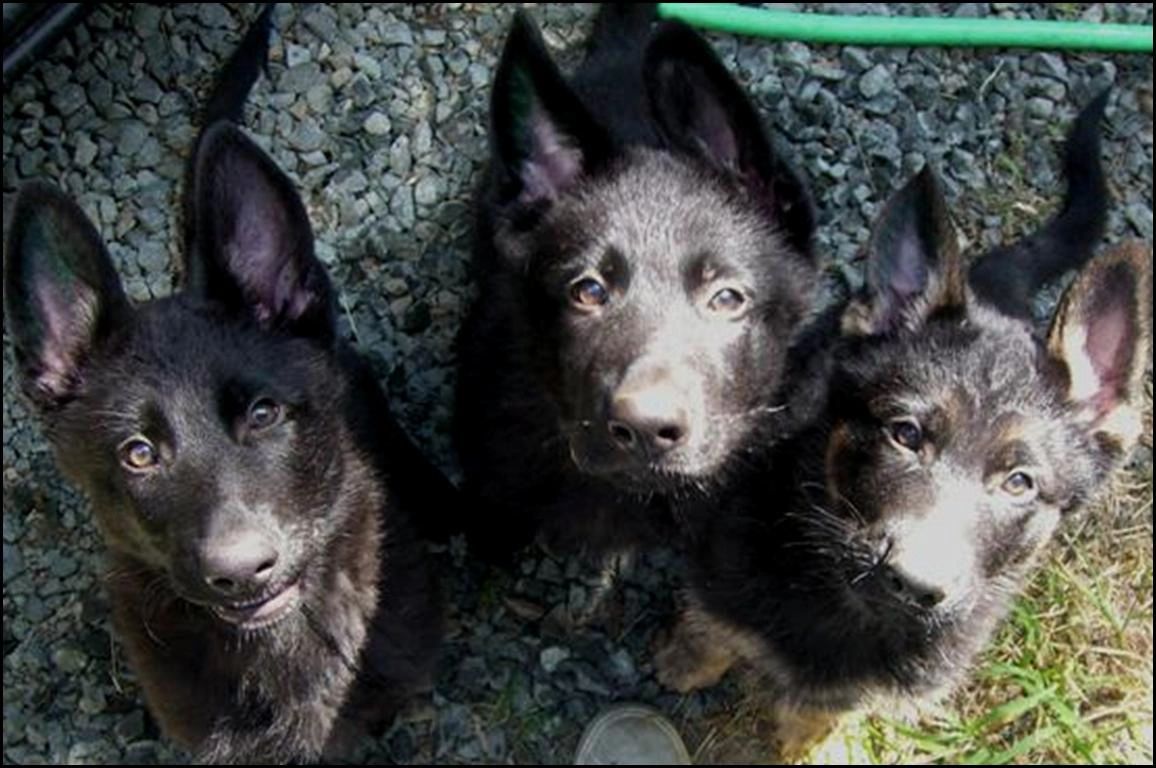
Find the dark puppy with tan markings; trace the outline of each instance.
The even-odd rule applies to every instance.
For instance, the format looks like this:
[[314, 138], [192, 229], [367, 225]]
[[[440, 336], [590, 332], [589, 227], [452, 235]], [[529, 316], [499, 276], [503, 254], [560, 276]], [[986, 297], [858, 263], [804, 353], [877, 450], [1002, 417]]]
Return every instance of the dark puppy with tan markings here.
[[[203, 761], [235, 763], [313, 761], [338, 748], [345, 735], [386, 723], [406, 697], [429, 681], [440, 631], [440, 608], [433, 580], [411, 518], [426, 494], [443, 492], [436, 477], [389, 418], [387, 405], [370, 369], [336, 333], [333, 287], [314, 253], [310, 224], [290, 180], [232, 123], [218, 121], [198, 141], [192, 176], [186, 288], [174, 296], [132, 307], [96, 230], [73, 201], [49, 184], [29, 184], [18, 194], [5, 259], [5, 309], [25, 392], [39, 414], [61, 470], [87, 493], [110, 554], [106, 580], [117, 634], [163, 732]], [[236, 115], [264, 57], [267, 13], [225, 71], [210, 115]]]
[[777, 158], [750, 101], [704, 41], [688, 27], [672, 22], [651, 30], [653, 5], [607, 4], [599, 11], [586, 58], [571, 81], [560, 74], [527, 16], [516, 17], [496, 74], [492, 99], [492, 166], [479, 199], [477, 245], [480, 293], [460, 338], [461, 364], [457, 397], [457, 443], [472, 503], [471, 540], [484, 550], [510, 550], [540, 531], [555, 545], [601, 553], [657, 538], [668, 516], [667, 499], [718, 483], [772, 406], [791, 334], [808, 307], [814, 268], [809, 254], [813, 220], [807, 195], [797, 176]]
[[[926, 169], [884, 207], [870, 242], [865, 293], [828, 316], [836, 330], [798, 355], [827, 365], [800, 388], [823, 393], [812, 424], [771, 451], [761, 470], [753, 471], [705, 513], [695, 548], [691, 604], [656, 661], [663, 682], [682, 691], [713, 683], [739, 658], [756, 663], [788, 711], [835, 714], [877, 695], [918, 696], [939, 692], [958, 680], [999, 622], [1039, 553], [1063, 519], [1088, 502], [1138, 436], [1141, 381], [1148, 354], [1151, 307], [1150, 249], [1136, 244], [1120, 246], [1090, 259], [1063, 297], [1045, 337], [1035, 336], [1023, 305], [1041, 279], [1087, 260], [1102, 232], [1105, 204], [1096, 127], [1106, 99], [1100, 98], [1081, 116], [1068, 143], [1069, 194], [1064, 208], [1047, 227], [1009, 251], [1001, 249], [979, 262], [972, 289], [935, 179]], [[991, 279], [998, 269], [988, 258], [1002, 259], [1006, 280]], [[784, 735], [790, 753], [804, 733]]]

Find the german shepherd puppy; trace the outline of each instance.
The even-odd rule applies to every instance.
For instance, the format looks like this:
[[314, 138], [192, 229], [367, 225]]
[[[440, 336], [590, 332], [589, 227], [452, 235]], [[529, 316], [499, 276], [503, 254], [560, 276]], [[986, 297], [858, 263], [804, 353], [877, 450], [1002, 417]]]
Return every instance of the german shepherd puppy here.
[[[1048, 226], [1010, 249], [999, 249], [977, 263], [969, 288], [962, 255], [933, 175], [925, 169], [884, 207], [869, 243], [865, 292], [827, 316], [826, 346], [795, 350], [800, 357], [825, 359], [823, 372], [800, 385], [826, 394], [809, 426], [771, 450], [762, 469], [749, 472], [706, 512], [694, 548], [690, 604], [655, 661], [664, 684], [683, 691], [713, 683], [738, 659], [750, 660], [767, 673], [776, 696], [795, 713], [837, 713], [877, 694], [907, 696], [939, 693], [958, 680], [987, 640], [1057, 526], [1101, 487], [1139, 433], [1138, 402], [1148, 349], [1151, 303], [1150, 250], [1137, 244], [1120, 246], [1088, 260], [1102, 233], [1106, 202], [1097, 130], [1107, 94], [1085, 109], [1068, 140], [1066, 168], [1069, 184], [1066, 205]], [[1065, 294], [1043, 339], [1033, 334], [1025, 303], [1040, 281], [1087, 261]]]
[[810, 251], [814, 214], [800, 178], [776, 156], [751, 103], [705, 42], [687, 26], [667, 22], [652, 32], [653, 5], [604, 5], [597, 16], [585, 60], [570, 81], [561, 75], [527, 16], [516, 15], [496, 73], [491, 104], [492, 163], [478, 198], [476, 249], [480, 293], [460, 335], [455, 434], [466, 485], [480, 509], [466, 525], [479, 549], [500, 552], [525, 543], [538, 531], [554, 546], [605, 553], [651, 539], [662, 528], [668, 496], [713, 484], [745, 443], [778, 388], [789, 337], [808, 306], [814, 272]]
[[[61, 470], [87, 493], [110, 553], [107, 580], [115, 627], [162, 731], [204, 762], [315, 761], [359, 727], [382, 723], [431, 673], [442, 622], [434, 583], [411, 519], [418, 492], [443, 490], [399, 486], [406, 478], [433, 476], [389, 417], [386, 402], [369, 368], [336, 333], [333, 288], [314, 252], [310, 223], [290, 181], [232, 122], [216, 122], [200, 136], [193, 161], [185, 288], [171, 297], [131, 307], [97, 231], [71, 199], [47, 183], [30, 183], [18, 193], [5, 258], [5, 309], [25, 392], [39, 414]], [[266, 12], [223, 72], [209, 115], [237, 115], [266, 53], [269, 17]]]

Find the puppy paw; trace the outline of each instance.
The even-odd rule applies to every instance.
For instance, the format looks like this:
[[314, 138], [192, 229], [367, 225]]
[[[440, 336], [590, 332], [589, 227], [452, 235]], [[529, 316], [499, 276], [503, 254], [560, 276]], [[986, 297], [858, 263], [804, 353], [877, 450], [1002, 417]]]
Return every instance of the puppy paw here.
[[709, 643], [710, 638], [692, 630], [682, 621], [673, 631], [665, 632], [656, 639], [654, 654], [654, 665], [657, 678], [662, 685], [683, 694], [716, 684], [733, 664], [735, 659], [732, 653], [721, 643]]
[[[808, 763], [816, 762], [817, 755], [823, 752], [828, 740], [839, 721], [839, 714], [817, 710], [803, 710], [781, 707], [775, 713], [773, 740], [777, 757], [780, 762], [789, 764]], [[817, 761], [826, 764], [836, 764], [823, 760]]]

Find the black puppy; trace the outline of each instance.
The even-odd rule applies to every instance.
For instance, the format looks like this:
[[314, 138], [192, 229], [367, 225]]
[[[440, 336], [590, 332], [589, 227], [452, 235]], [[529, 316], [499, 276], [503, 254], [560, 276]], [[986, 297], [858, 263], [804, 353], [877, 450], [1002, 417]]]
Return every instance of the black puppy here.
[[[5, 309], [25, 392], [39, 414], [61, 470], [86, 491], [109, 550], [108, 587], [117, 632], [163, 732], [205, 762], [310, 762], [337, 748], [345, 734], [386, 722], [402, 701], [430, 678], [441, 626], [439, 600], [412, 518], [419, 493], [444, 494], [444, 488], [422, 488], [434, 476], [390, 419], [386, 402], [369, 368], [336, 333], [333, 288], [316, 257], [306, 212], [289, 179], [234, 125], [219, 121], [199, 137], [191, 177], [186, 289], [174, 296], [131, 307], [99, 235], [74, 202], [48, 183], [28, 184], [18, 194], [5, 256]], [[209, 110], [213, 117], [236, 116], [264, 58], [269, 30], [266, 12], [225, 69]]]
[[666, 521], [668, 497], [712, 487], [743, 451], [762, 416], [771, 411], [791, 333], [808, 307], [814, 274], [810, 251], [814, 215], [800, 179], [777, 158], [751, 103], [705, 42], [685, 25], [667, 22], [652, 32], [653, 4], [602, 6], [583, 62], [571, 81], [561, 75], [527, 16], [516, 15], [496, 74], [491, 105], [492, 164], [478, 199], [476, 245], [480, 292], [459, 339], [460, 368], [456, 412], [457, 444], [474, 511], [467, 525], [478, 548], [506, 552], [541, 531], [552, 545], [601, 553], [653, 539]]
[[[863, 294], [831, 314], [843, 327], [797, 355], [825, 360], [825, 371], [800, 387], [824, 393], [816, 417], [697, 518], [704, 522], [695, 547], [690, 605], [656, 661], [663, 682], [682, 691], [715, 682], [738, 658], [752, 661], [765, 672], [779, 700], [798, 713], [834, 713], [856, 705], [873, 695], [933, 695], [957, 681], [982, 648], [1059, 523], [1093, 496], [1139, 434], [1138, 404], [1148, 345], [1151, 305], [1150, 250], [1138, 245], [1121, 246], [1090, 260], [1064, 295], [1044, 339], [1033, 335], [1026, 303], [1041, 281], [1088, 260], [1102, 234], [1106, 203], [1097, 130], [1106, 94], [1080, 115], [1067, 146], [1068, 199], [1051, 224], [1011, 249], [999, 249], [977, 263], [970, 288], [944, 201], [926, 170], [893, 197], [880, 215], [868, 248], [868, 281]], [[789, 746], [805, 734], [784, 735]]]

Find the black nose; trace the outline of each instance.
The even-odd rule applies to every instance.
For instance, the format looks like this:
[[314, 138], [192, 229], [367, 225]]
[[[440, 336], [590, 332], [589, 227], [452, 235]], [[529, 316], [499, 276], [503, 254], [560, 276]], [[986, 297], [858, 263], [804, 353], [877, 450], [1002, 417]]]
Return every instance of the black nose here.
[[670, 384], [658, 383], [644, 388], [617, 393], [611, 402], [608, 415], [608, 429], [613, 440], [623, 449], [649, 456], [661, 455], [685, 443], [690, 433], [690, 420], [688, 411], [678, 391]]
[[279, 553], [270, 541], [258, 531], [243, 531], [231, 535], [225, 540], [207, 543], [202, 549], [201, 564], [204, 581], [215, 592], [224, 597], [231, 597], [258, 592], [268, 584], [275, 571]]
[[884, 587], [897, 597], [926, 609], [933, 608], [941, 603], [946, 597], [946, 593], [941, 587], [922, 582], [898, 569], [887, 565], [882, 571], [881, 576]]

